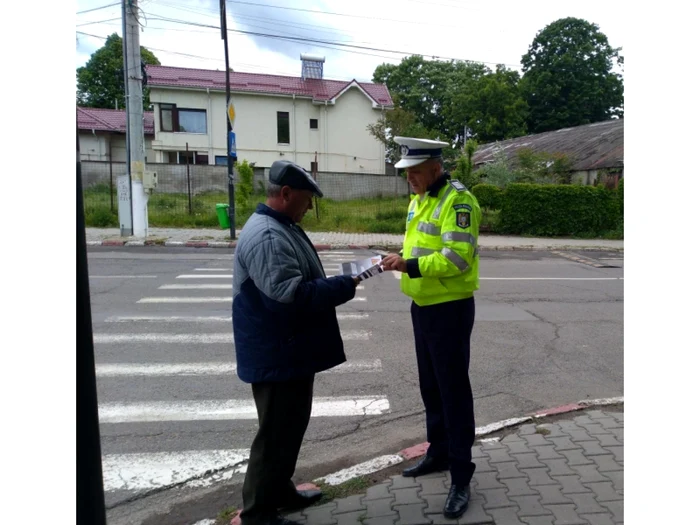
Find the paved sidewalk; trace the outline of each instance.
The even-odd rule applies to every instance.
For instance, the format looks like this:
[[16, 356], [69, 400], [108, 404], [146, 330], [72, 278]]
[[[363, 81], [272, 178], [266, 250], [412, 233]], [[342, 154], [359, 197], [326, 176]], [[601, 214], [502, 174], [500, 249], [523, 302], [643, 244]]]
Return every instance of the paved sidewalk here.
[[[228, 230], [214, 229], [190, 229], [150, 228], [148, 238], [121, 237], [118, 228], [86, 228], [86, 238], [88, 245], [133, 246], [153, 244], [170, 246], [217, 247], [227, 248], [232, 246]], [[578, 239], [559, 239], [507, 236], [480, 234], [479, 245], [481, 250], [560, 250], [565, 249], [622, 251], [624, 247], [624, 240]], [[401, 249], [404, 235], [388, 234], [366, 234], [331, 232], [307, 232], [309, 237], [316, 247], [321, 250], [338, 249], [359, 249], [368, 248]]]
[[340, 499], [287, 516], [306, 525], [375, 525], [484, 524], [507, 525], [519, 524], [536, 525], [606, 525], [623, 523], [623, 455], [624, 413], [611, 410], [589, 410], [570, 414], [571, 418], [560, 419], [552, 423], [528, 424], [504, 433], [505, 437], [492, 441], [478, 441], [474, 448], [475, 474], [471, 487], [471, 501], [467, 512], [458, 520], [445, 519], [442, 513], [450, 482], [449, 473], [439, 473], [417, 478], [404, 478], [399, 475], [371, 487], [364, 493]]

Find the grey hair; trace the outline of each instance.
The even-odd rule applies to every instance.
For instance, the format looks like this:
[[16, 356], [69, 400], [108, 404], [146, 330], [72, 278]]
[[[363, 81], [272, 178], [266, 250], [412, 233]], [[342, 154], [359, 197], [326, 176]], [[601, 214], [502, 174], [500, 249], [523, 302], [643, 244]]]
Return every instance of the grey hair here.
[[267, 186], [266, 193], [267, 197], [270, 198], [278, 197], [281, 193], [282, 186], [276, 184], [270, 183], [269, 182]]

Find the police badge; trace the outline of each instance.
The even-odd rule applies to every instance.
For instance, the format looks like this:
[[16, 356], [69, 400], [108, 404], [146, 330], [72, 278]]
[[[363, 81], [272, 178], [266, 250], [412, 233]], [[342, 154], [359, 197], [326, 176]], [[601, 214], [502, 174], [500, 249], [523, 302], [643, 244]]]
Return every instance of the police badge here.
[[465, 229], [470, 226], [470, 213], [465, 211], [460, 211], [456, 213], [456, 223], [458, 227]]
[[409, 148], [407, 145], [401, 145], [400, 148], [400, 153], [402, 157], [406, 157], [408, 154], [410, 149]]
[[461, 228], [465, 229], [470, 227], [470, 213], [472, 209], [471, 205], [463, 204], [458, 204], [453, 206], [456, 212], [456, 225]]

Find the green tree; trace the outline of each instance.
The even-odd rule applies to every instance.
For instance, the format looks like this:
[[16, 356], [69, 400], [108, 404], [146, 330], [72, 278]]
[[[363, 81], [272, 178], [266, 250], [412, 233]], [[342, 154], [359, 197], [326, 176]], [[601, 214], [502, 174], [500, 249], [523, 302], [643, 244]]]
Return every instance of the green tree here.
[[461, 122], [465, 123], [474, 138], [480, 143], [485, 143], [518, 137], [527, 134], [527, 123], [528, 107], [522, 96], [519, 86], [520, 77], [517, 71], [508, 70], [504, 65], [498, 65], [495, 71], [486, 74], [476, 79], [473, 85], [456, 93], [452, 99], [451, 114], [456, 123]]
[[253, 182], [254, 172], [253, 168], [246, 159], [235, 166], [239, 176], [239, 181], [236, 185], [235, 197], [235, 201], [237, 220], [245, 221], [252, 212], [252, 208], [251, 197], [254, 191], [254, 186]]
[[621, 48], [612, 48], [606, 36], [600, 31], [598, 26], [581, 19], [569, 17], [555, 21], [539, 31], [522, 60], [523, 74], [521, 85], [525, 99], [530, 109], [528, 124], [530, 132], [536, 133], [602, 121], [618, 116], [623, 117], [624, 92], [622, 76], [612, 71], [615, 64], [623, 65], [624, 61], [620, 54]]
[[[77, 80], [77, 104], [84, 107], [105, 108], [114, 108], [116, 103], [117, 107], [121, 109], [125, 108], [123, 64], [123, 46], [121, 37], [114, 33], [107, 38], [103, 47], [94, 52], [88, 62], [76, 70]], [[142, 63], [150, 65], [160, 65], [160, 61], [153, 53], [142, 46], [140, 50]], [[148, 109], [150, 105], [149, 90], [144, 86], [144, 110]]]
[[393, 163], [397, 162], [400, 158], [399, 147], [394, 140], [394, 136], [406, 136], [420, 138], [432, 138], [430, 131], [424, 128], [417, 120], [415, 115], [404, 109], [398, 107], [389, 111], [383, 112], [381, 116], [376, 123], [367, 126], [368, 132], [385, 146], [386, 154], [386, 160]]
[[382, 64], [376, 68], [373, 77], [373, 82], [386, 84], [392, 94], [392, 98], [396, 106], [414, 115], [416, 119], [426, 130], [430, 130], [444, 139], [452, 140], [463, 133], [463, 121], [454, 117], [452, 99], [456, 93], [472, 89], [476, 81], [488, 72], [488, 68], [481, 64], [463, 61], [451, 61], [425, 60], [422, 56], [414, 55], [403, 59], [400, 64]]

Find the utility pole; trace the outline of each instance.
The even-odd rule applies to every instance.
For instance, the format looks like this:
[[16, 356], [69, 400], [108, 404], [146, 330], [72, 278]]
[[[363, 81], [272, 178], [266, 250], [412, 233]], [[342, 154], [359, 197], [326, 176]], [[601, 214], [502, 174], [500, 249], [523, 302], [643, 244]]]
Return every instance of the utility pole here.
[[228, 188], [229, 206], [230, 236], [231, 240], [235, 240], [236, 236], [235, 229], [235, 201], [234, 176], [235, 146], [235, 135], [232, 130], [233, 126], [232, 120], [236, 117], [230, 98], [230, 74], [226, 17], [226, 7], [225, 0], [220, 0], [221, 36], [224, 42], [225, 52], [226, 95], [227, 119], [227, 132], [226, 136], [227, 146]]
[[126, 122], [126, 173], [118, 176], [117, 181], [118, 209], [118, 215], [120, 227], [120, 236], [125, 237], [133, 235], [132, 204], [132, 194], [130, 160], [130, 144], [129, 140], [130, 134], [128, 112], [128, 103], [129, 99], [128, 86], [129, 82], [128, 65], [127, 35], [126, 6], [127, 0], [121, 0], [122, 4], [122, 25], [123, 55], [123, 66], [125, 102], [127, 115]]
[[124, 66], [126, 78], [126, 90], [128, 161], [132, 201], [133, 235], [137, 237], [148, 237], [148, 195], [144, 189], [144, 177], [146, 161], [143, 116], [143, 98], [141, 57], [139, 35], [140, 27], [138, 17], [138, 0], [123, 0], [123, 10], [125, 31], [124, 35], [126, 52], [124, 56]]

